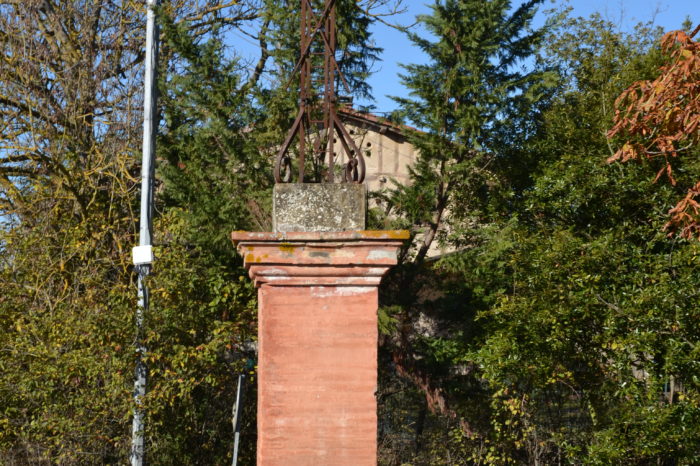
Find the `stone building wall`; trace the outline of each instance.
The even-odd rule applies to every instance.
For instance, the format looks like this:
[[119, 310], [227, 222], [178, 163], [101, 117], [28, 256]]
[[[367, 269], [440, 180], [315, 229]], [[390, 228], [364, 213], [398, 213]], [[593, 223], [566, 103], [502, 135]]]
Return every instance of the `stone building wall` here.
[[[409, 167], [415, 165], [417, 158], [417, 151], [407, 139], [407, 131], [417, 131], [409, 126], [396, 125], [373, 115], [342, 109], [341, 116], [347, 129], [364, 155], [366, 167], [366, 174], [365, 183], [369, 191], [376, 191], [386, 187], [393, 187], [392, 179], [399, 184], [407, 184], [409, 180]], [[341, 152], [340, 147], [336, 147], [336, 152]]]

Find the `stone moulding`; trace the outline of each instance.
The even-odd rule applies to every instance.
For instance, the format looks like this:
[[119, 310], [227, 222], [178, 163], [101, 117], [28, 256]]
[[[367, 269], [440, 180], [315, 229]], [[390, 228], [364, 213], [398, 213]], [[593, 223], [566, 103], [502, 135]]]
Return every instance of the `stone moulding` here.
[[232, 239], [238, 250], [244, 259], [244, 264], [256, 286], [266, 285], [283, 286], [378, 286], [383, 276], [389, 268], [397, 263], [397, 251], [409, 236], [408, 231], [398, 230], [377, 231], [309, 232], [232, 232]]

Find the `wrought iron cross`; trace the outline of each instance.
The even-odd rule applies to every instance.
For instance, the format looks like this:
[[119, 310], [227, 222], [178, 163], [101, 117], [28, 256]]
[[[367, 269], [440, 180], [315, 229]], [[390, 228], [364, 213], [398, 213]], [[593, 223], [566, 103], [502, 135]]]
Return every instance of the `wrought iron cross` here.
[[[324, 180], [333, 184], [336, 165], [343, 160], [343, 153], [346, 160], [342, 175], [343, 181], [361, 183], [365, 175], [365, 163], [360, 151], [340, 120], [337, 111], [338, 99], [335, 88], [336, 77], [340, 78], [346, 90], [350, 92], [347, 82], [339, 69], [336, 59], [336, 11], [335, 0], [301, 0], [300, 43], [300, 58], [291, 75], [299, 74], [300, 92], [299, 111], [275, 159], [274, 170], [275, 181], [279, 183], [293, 181], [293, 166], [290, 151], [295, 138], [298, 142], [298, 173], [297, 182], [304, 183], [306, 156], [311, 155], [310, 161], [314, 169], [314, 181]], [[339, 142], [340, 153], [336, 153], [336, 141]]]

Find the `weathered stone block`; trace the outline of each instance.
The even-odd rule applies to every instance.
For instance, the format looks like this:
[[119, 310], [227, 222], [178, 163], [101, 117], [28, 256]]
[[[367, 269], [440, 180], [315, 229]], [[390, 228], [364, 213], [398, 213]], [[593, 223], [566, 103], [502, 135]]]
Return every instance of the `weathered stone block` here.
[[362, 230], [366, 228], [367, 195], [365, 186], [361, 184], [345, 183], [332, 184], [328, 183], [291, 183], [287, 184], [276, 184], [273, 193], [273, 231], [278, 232], [321, 232]]

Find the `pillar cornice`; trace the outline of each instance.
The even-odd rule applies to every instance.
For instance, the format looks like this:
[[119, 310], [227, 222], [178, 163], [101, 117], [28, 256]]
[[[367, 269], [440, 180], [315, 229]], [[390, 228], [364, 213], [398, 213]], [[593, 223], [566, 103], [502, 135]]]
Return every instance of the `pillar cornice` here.
[[244, 264], [256, 286], [268, 285], [275, 286], [378, 286], [383, 276], [391, 266], [396, 264], [398, 250], [409, 236], [409, 232], [402, 230], [378, 231], [310, 232], [232, 232], [232, 239], [244, 259]]

